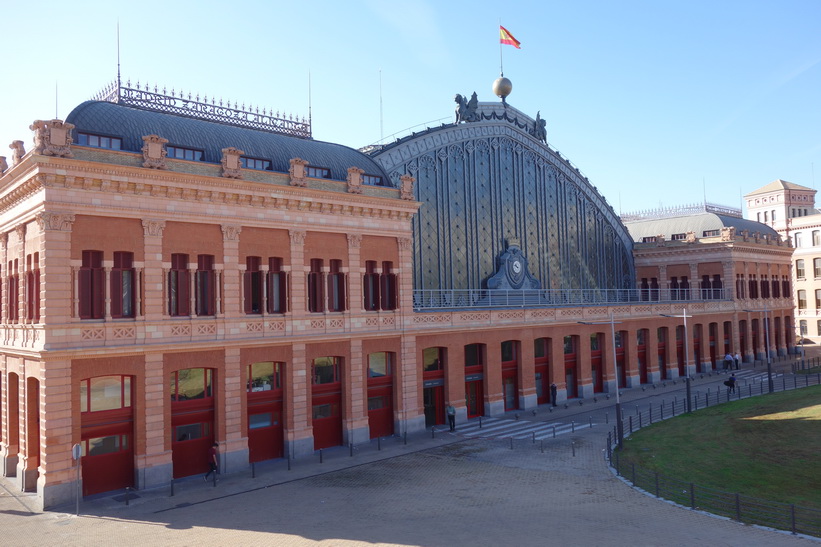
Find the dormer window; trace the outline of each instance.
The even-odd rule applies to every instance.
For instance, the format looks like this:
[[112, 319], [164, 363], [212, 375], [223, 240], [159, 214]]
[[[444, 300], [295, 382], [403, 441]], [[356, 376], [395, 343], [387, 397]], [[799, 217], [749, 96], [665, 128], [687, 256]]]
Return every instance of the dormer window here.
[[81, 146], [85, 146], [116, 150], [121, 150], [122, 142], [121, 138], [78, 132], [78, 140], [77, 144]]
[[330, 169], [318, 167], [310, 166], [306, 166], [306, 175], [309, 177], [315, 178], [330, 179]]
[[271, 162], [268, 160], [246, 157], [242, 156], [240, 159], [241, 164], [243, 168], [258, 170], [271, 170]]
[[381, 176], [367, 175], [362, 175], [362, 184], [376, 186], [383, 186], [383, 180]]
[[720, 230], [707, 230], [703, 231], [703, 237], [715, 237], [720, 235]]
[[204, 152], [201, 150], [169, 145], [167, 148], [167, 158], [179, 159], [193, 161], [203, 161]]
[[684, 233], [681, 233], [677, 234], [672, 234], [671, 239], [672, 240], [685, 240], [686, 238], [686, 234]]

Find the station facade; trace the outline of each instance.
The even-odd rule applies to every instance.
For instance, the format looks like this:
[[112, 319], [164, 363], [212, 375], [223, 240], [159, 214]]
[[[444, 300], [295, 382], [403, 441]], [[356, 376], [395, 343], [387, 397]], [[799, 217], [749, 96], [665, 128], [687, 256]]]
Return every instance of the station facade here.
[[[725, 215], [720, 227], [694, 232], [670, 226], [650, 237], [625, 224], [576, 167], [549, 146], [538, 122], [506, 104], [477, 103], [453, 123], [364, 151], [312, 139], [309, 124], [202, 102], [199, 106], [148, 90], [117, 84], [108, 96], [81, 104], [64, 120], [35, 120], [33, 148], [15, 140], [11, 165], [0, 164], [0, 373], [0, 458], [3, 474], [48, 507], [72, 500], [78, 481], [71, 447], [80, 444], [82, 494], [93, 495], [126, 487], [151, 488], [207, 470], [207, 447], [218, 441], [223, 471], [230, 473], [262, 460], [305, 457], [318, 449], [364, 443], [375, 437], [416, 433], [445, 422], [445, 405], [453, 403], [461, 420], [548, 405], [553, 384], [560, 402], [716, 368], [725, 352], [741, 352], [746, 360], [792, 349], [792, 293], [788, 280], [792, 248], [764, 225]], [[610, 349], [611, 323], [615, 331], [616, 355]]]

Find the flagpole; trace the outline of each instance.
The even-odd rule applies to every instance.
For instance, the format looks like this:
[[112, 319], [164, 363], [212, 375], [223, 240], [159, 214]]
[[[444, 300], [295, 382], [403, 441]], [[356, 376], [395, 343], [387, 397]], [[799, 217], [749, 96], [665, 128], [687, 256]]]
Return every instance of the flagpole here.
[[[502, 41], [500, 37], [499, 41], [500, 51], [500, 76], [504, 77], [503, 70], [503, 54]], [[501, 30], [501, 18], [499, 21], [499, 26]]]

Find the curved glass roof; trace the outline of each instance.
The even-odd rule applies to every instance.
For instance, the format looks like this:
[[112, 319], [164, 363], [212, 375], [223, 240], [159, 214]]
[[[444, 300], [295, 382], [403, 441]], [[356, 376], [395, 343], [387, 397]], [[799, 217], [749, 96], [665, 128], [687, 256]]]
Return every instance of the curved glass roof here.
[[307, 161], [311, 166], [329, 169], [331, 179], [346, 180], [348, 167], [358, 167], [368, 175], [380, 176], [386, 185], [390, 184], [386, 173], [374, 160], [357, 150], [338, 144], [299, 138], [164, 113], [142, 110], [105, 101], [86, 101], [73, 109], [65, 120], [75, 125], [75, 133], [80, 132], [122, 138], [122, 150], [140, 152], [143, 145], [142, 136], [154, 134], [169, 140], [168, 145], [204, 151], [204, 162], [220, 163], [223, 148], [234, 147], [244, 151], [244, 156], [269, 160], [274, 171], [289, 172], [290, 160], [297, 157]]

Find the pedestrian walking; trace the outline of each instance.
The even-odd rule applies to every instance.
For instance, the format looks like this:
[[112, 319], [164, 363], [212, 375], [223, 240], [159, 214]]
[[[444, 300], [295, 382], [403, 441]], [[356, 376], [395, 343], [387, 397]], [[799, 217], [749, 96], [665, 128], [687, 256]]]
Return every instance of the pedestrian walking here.
[[724, 369], [727, 370], [731, 370], [733, 367], [733, 363], [734, 359], [732, 355], [728, 352], [725, 356], [724, 359]]
[[456, 410], [453, 405], [449, 403], [446, 410], [449, 426], [451, 432], [455, 431], [455, 416]]
[[731, 393], [735, 393], [735, 389], [737, 380], [736, 379], [733, 373], [731, 376], [728, 380], [724, 382], [728, 389], [728, 395]]
[[214, 472], [215, 478], [215, 482], [219, 480], [215, 477], [218, 473], [218, 443], [214, 442], [208, 451], [208, 459], [209, 471], [205, 474], [203, 478], [207, 482], [210, 475]]
[[736, 352], [734, 357], [735, 367], [736, 370], [739, 370], [741, 358], [740, 354], [737, 352]]
[[550, 394], [552, 406], [555, 407], [557, 406], [557, 387], [555, 383], [552, 383], [550, 387]]

